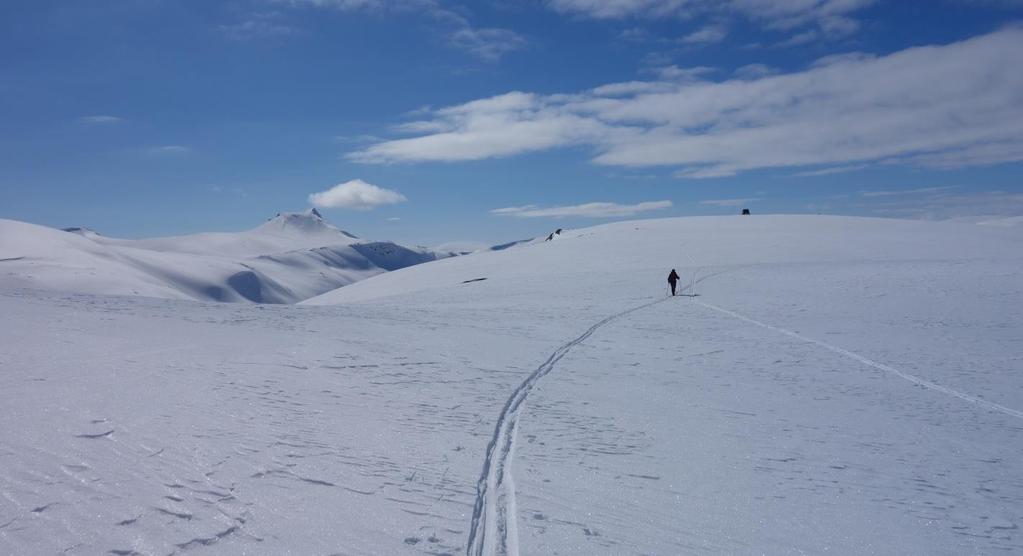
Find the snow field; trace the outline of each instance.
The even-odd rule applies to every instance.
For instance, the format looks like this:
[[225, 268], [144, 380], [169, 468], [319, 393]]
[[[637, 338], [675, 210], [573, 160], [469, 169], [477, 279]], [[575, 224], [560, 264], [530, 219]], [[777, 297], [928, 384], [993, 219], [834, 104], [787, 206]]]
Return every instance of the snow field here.
[[[386, 273], [294, 306], [228, 305], [183, 301], [45, 293], [14, 286], [0, 288], [4, 343], [0, 364], [0, 553], [117, 553], [592, 554], [768, 553], [949, 554], [1023, 551], [1023, 479], [1017, 470], [1023, 435], [1023, 349], [1020, 232], [1016, 228], [848, 218], [778, 217], [644, 220], [565, 232], [557, 241], [459, 257]], [[664, 278], [671, 266], [696, 283], [697, 298], [664, 298]]]

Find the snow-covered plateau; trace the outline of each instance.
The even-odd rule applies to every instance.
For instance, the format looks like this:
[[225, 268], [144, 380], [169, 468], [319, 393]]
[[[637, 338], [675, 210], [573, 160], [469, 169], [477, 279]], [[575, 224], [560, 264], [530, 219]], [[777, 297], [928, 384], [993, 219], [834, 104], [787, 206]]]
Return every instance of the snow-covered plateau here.
[[[994, 554], [1023, 552], [1023, 227], [823, 216], [735, 216], [631, 221], [567, 231], [553, 238], [384, 272], [308, 299], [324, 282], [308, 251], [327, 244], [285, 246], [291, 255], [253, 264], [252, 257], [282, 248], [191, 235], [191, 253], [150, 240], [146, 245], [0, 223], [0, 554]], [[307, 299], [300, 304], [215, 303], [203, 288], [216, 283], [225, 298], [254, 298], [229, 284], [241, 261], [285, 301]], [[682, 275], [681, 296], [668, 297], [666, 275], [673, 267]]]

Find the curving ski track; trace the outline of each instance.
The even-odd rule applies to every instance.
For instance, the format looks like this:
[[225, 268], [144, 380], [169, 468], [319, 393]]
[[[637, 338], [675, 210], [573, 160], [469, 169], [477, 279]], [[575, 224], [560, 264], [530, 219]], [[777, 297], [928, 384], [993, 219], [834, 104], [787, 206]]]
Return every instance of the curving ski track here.
[[[482, 472], [477, 484], [477, 494], [472, 517], [466, 552], [467, 556], [518, 555], [518, 538], [516, 524], [516, 505], [514, 485], [511, 469], [518, 419], [527, 396], [538, 381], [550, 372], [564, 356], [602, 327], [616, 320], [673, 298], [669, 296], [617, 313], [596, 323], [579, 336], [559, 347], [511, 393], [500, 414], [492, 437], [487, 447]], [[695, 301], [701, 306], [758, 326], [816, 345], [874, 368], [891, 373], [914, 384], [958, 398], [979, 406], [1018, 418], [1023, 418], [1023, 412], [994, 403], [926, 380], [846, 350], [783, 328], [773, 326], [705, 302]], [[700, 278], [679, 290], [680, 295], [706, 279], [730, 271], [723, 270]]]
[[592, 326], [581, 335], [561, 346], [514, 390], [504, 406], [497, 421], [492, 439], [488, 445], [481, 475], [477, 484], [477, 495], [472, 517], [466, 553], [470, 556], [497, 555], [518, 555], [518, 543], [514, 483], [510, 472], [518, 419], [527, 396], [537, 382], [552, 370], [559, 361], [573, 348], [584, 341], [600, 328], [616, 320], [635, 312], [663, 302], [672, 297], [665, 297], [624, 311], [605, 318]]

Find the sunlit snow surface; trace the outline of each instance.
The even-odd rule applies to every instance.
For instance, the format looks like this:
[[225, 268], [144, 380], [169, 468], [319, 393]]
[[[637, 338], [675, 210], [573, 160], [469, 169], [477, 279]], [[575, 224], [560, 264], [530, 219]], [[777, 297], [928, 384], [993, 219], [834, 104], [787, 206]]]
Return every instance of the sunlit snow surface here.
[[[39, 292], [6, 282], [0, 269], [0, 553], [391, 554], [494, 552], [533, 554], [825, 553], [957, 554], [1023, 551], [1023, 253], [1020, 228], [848, 218], [756, 216], [638, 221], [565, 232], [558, 240], [435, 262], [377, 276], [309, 301], [322, 306], [261, 306]], [[665, 276], [674, 266], [697, 297], [667, 298]]]
[[0, 218], [0, 277], [8, 287], [18, 286], [32, 289], [85, 294], [124, 295], [230, 302], [293, 303], [390, 270], [453, 255], [420, 248], [409, 248], [390, 242], [363, 241], [326, 223], [314, 208], [304, 213], [281, 213], [253, 230], [229, 233], [204, 233], [185, 236], [132, 240], [109, 238], [84, 228], [71, 228], [69, 232]]

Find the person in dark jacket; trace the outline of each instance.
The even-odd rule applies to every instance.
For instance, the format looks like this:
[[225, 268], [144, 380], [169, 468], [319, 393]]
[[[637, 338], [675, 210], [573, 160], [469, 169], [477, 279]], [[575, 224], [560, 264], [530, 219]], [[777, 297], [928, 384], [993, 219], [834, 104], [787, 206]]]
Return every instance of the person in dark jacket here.
[[670, 285], [671, 291], [671, 295], [674, 296], [676, 295], [676, 289], [677, 283], [680, 278], [675, 269], [672, 269], [668, 277], [668, 281]]

